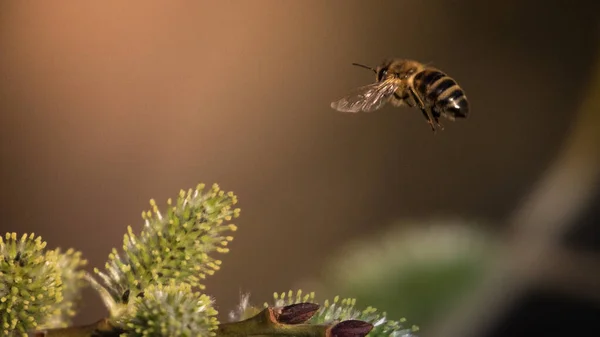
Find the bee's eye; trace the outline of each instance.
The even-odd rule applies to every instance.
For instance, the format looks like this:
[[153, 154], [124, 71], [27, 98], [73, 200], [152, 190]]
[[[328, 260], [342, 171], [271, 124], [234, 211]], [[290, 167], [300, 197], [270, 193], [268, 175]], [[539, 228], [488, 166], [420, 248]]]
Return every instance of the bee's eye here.
[[386, 77], [388, 70], [389, 69], [385, 68], [381, 70], [380, 71], [378, 75], [378, 81], [380, 81], [384, 79]]

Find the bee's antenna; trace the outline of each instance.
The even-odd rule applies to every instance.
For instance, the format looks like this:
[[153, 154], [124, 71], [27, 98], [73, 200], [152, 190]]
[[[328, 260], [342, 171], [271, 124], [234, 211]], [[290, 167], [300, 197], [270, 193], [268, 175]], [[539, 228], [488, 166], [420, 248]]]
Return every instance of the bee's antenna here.
[[365, 65], [360, 64], [356, 63], [352, 63], [352, 65], [357, 66], [371, 70], [375, 73], [377, 74], [377, 71], [374, 69]]

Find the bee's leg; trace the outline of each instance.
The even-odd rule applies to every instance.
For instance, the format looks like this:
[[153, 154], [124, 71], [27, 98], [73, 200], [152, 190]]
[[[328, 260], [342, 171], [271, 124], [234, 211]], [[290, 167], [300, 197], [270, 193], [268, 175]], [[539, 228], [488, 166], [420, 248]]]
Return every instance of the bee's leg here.
[[435, 134], [436, 130], [433, 119], [432, 113], [427, 109], [426, 108], [423, 102], [414, 91], [412, 88], [409, 88], [410, 95], [411, 95], [413, 99], [416, 103], [421, 111], [423, 115], [432, 129], [432, 130]]
[[427, 109], [419, 107], [423, 115], [432, 129], [433, 132], [437, 131], [436, 130], [433, 120], [431, 119], [429, 114], [427, 110]]
[[431, 108], [432, 114], [436, 124], [439, 129], [444, 130], [444, 126], [439, 122], [439, 119], [441, 115], [437, 108], [435, 106]]
[[436, 116], [435, 120], [436, 124], [439, 129], [443, 131], [444, 130], [444, 126], [440, 123], [438, 118]]

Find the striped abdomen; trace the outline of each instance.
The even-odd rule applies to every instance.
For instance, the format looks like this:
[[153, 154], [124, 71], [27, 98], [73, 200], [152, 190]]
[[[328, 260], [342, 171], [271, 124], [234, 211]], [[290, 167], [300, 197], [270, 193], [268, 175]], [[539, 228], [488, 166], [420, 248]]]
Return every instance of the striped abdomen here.
[[456, 81], [439, 70], [432, 68], [428, 68], [423, 70], [415, 75], [413, 85], [416, 92], [421, 98], [426, 106], [433, 107], [434, 115], [441, 115], [450, 119], [459, 118], [466, 118], [469, 113], [469, 104], [464, 92], [459, 86]]

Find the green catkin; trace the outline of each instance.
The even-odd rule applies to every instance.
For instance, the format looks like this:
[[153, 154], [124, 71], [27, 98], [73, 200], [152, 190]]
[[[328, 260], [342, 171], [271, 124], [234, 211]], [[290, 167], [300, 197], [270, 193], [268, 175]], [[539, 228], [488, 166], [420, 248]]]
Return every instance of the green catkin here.
[[76, 270], [86, 262], [81, 259], [80, 253], [71, 249], [62, 254], [59, 249], [46, 251], [46, 244], [40, 236], [36, 237], [34, 233], [21, 235], [20, 239], [16, 233], [7, 233], [4, 238], [0, 237], [0, 335], [26, 335], [28, 331], [35, 329], [62, 326], [66, 325], [74, 314], [74, 300], [78, 297], [82, 273]]
[[104, 283], [111, 296], [115, 302], [122, 302], [121, 297], [128, 290], [135, 296], [150, 285], [160, 283], [165, 284], [171, 280], [187, 283], [198, 289], [204, 289], [203, 279], [208, 275], [213, 275], [220, 267], [221, 262], [208, 253], [227, 253], [230, 249], [225, 247], [232, 238], [224, 233], [238, 228], [226, 221], [238, 217], [240, 210], [234, 208], [238, 198], [231, 192], [224, 193], [216, 183], [209, 190], [205, 190], [205, 184], [199, 184], [196, 189], [185, 191], [181, 190], [176, 200], [167, 199], [167, 210], [162, 213], [154, 199], [150, 199], [150, 210], [141, 213], [145, 224], [140, 234], [136, 236], [130, 226], [124, 236], [123, 245], [123, 253], [119, 254], [115, 251], [110, 255], [105, 271], [96, 271]]
[[219, 323], [216, 318], [217, 312], [213, 307], [211, 298], [206, 295], [193, 291], [190, 284], [171, 282], [167, 285], [149, 286], [145, 291], [143, 297], [139, 297], [134, 300], [135, 313], [126, 325], [128, 331], [123, 335], [127, 337], [165, 337], [196, 336], [214, 336]]
[[[356, 299], [352, 298], [342, 298], [335, 296], [332, 301], [328, 300], [324, 301], [320, 308], [315, 314], [307, 323], [314, 324], [322, 324], [346, 320], [361, 320], [373, 324], [375, 328], [366, 336], [375, 337], [416, 337], [414, 333], [420, 329], [416, 325], [409, 328], [403, 326], [404, 318], [397, 320], [389, 320], [385, 312], [378, 312], [374, 307], [367, 307], [362, 311], [356, 308]], [[273, 299], [273, 304], [265, 303], [265, 306], [284, 306], [297, 303], [304, 302], [318, 303], [313, 292], [302, 297], [302, 291], [298, 290], [295, 294], [291, 289], [288, 293], [274, 294]]]

